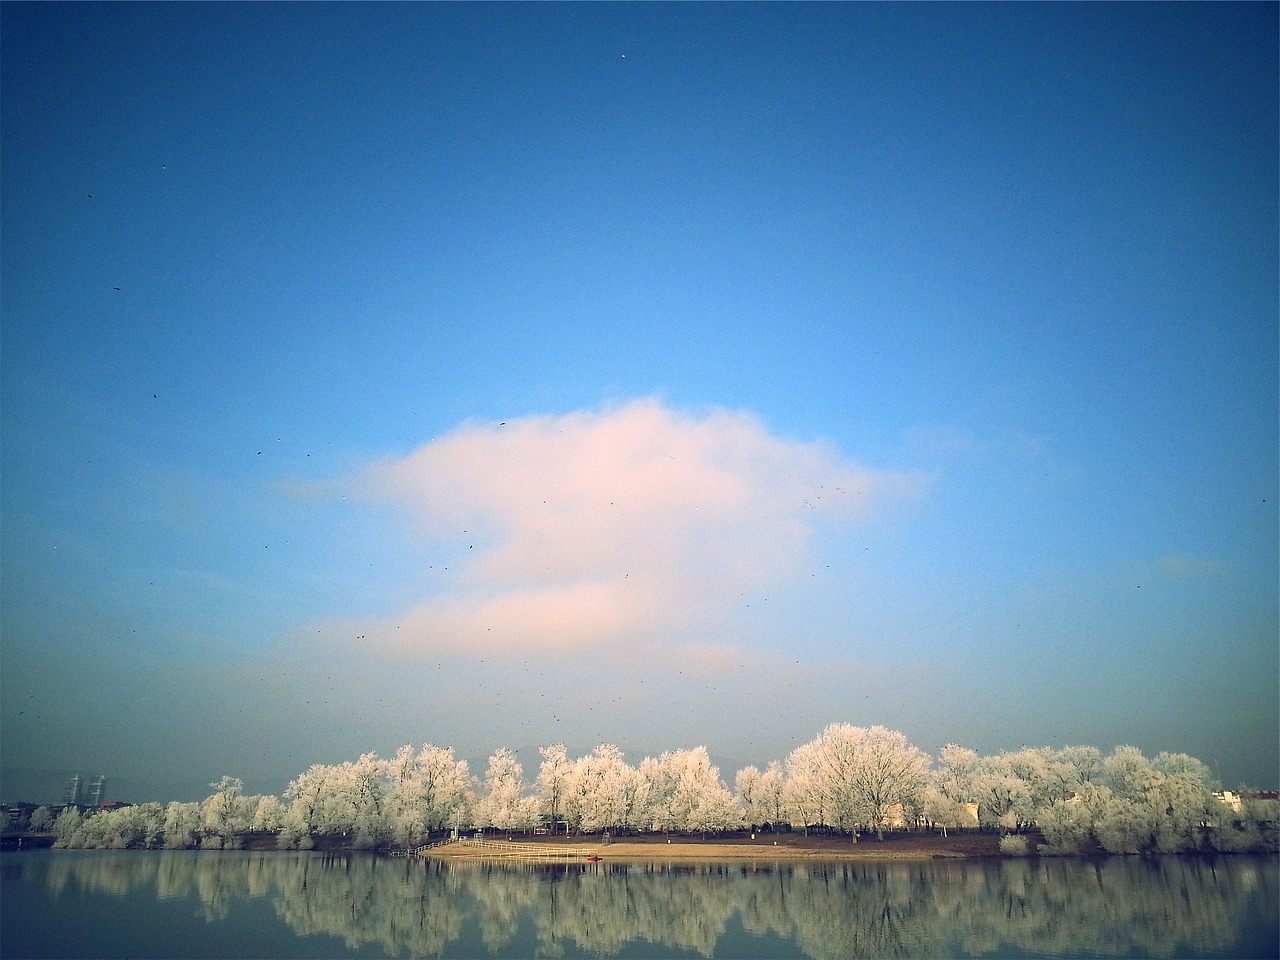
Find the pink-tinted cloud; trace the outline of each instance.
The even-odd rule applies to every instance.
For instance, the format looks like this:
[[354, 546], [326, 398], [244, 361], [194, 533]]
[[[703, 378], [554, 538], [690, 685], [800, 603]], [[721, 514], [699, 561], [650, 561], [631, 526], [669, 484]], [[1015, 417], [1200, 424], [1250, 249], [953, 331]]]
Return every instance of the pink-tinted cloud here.
[[732, 644], [723, 631], [727, 607], [744, 591], [781, 583], [795, 573], [818, 526], [863, 519], [887, 498], [910, 494], [921, 486], [918, 476], [872, 470], [848, 461], [830, 444], [797, 442], [775, 437], [751, 414], [719, 410], [693, 417], [649, 398], [597, 411], [462, 426], [403, 458], [376, 464], [359, 475], [354, 488], [361, 496], [391, 503], [413, 517], [415, 535], [429, 542], [464, 544], [448, 589], [427, 598], [403, 615], [365, 632], [375, 645], [410, 653], [574, 653], [595, 649], [665, 649], [688, 643]]

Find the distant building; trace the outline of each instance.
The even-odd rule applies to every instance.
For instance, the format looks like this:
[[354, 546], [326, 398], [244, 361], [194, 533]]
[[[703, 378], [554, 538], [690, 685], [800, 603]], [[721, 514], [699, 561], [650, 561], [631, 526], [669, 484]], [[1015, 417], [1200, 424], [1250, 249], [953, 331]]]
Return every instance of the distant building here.
[[100, 807], [106, 798], [105, 784], [107, 779], [105, 775], [97, 775], [86, 783], [85, 779], [81, 774], [77, 773], [68, 778], [63, 799], [63, 805], [94, 808]]
[[1215, 793], [1214, 796], [1221, 802], [1231, 807], [1233, 811], [1239, 813], [1242, 808], [1242, 798], [1237, 794], [1227, 790]]

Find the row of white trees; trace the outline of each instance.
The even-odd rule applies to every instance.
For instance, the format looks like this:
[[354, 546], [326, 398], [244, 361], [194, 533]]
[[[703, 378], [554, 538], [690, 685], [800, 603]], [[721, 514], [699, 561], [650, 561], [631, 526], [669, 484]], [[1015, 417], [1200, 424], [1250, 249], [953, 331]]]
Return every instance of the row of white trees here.
[[75, 807], [66, 807], [54, 821], [47, 808], [39, 808], [31, 815], [30, 830], [38, 831], [51, 821], [57, 836], [56, 846], [120, 849], [135, 847], [177, 849], [196, 847], [217, 849], [238, 847], [248, 832], [275, 833], [279, 831], [288, 808], [275, 795], [244, 796], [240, 779], [225, 776], [210, 785], [215, 792], [200, 802], [141, 803], [104, 811], [83, 811]]
[[465, 760], [456, 759], [452, 749], [428, 744], [416, 752], [407, 744], [389, 761], [368, 753], [356, 761], [335, 765], [316, 765], [290, 784], [284, 795], [289, 802], [280, 830], [282, 846], [306, 846], [309, 838], [322, 834], [351, 836], [354, 847], [413, 846], [439, 830], [471, 828], [510, 832], [531, 830], [546, 822], [572, 832], [647, 830], [657, 828], [681, 831], [722, 831], [742, 824], [741, 810], [702, 746], [645, 759], [638, 768], [629, 765], [616, 745], [601, 745], [585, 756], [571, 760], [563, 743], [541, 748], [542, 763], [534, 784], [526, 784], [523, 769], [511, 751], [499, 748], [490, 758], [482, 783], [476, 784]]
[[411, 847], [444, 830], [481, 829], [515, 832], [546, 825], [568, 832], [634, 831], [717, 832], [764, 824], [834, 828], [856, 838], [860, 830], [882, 834], [886, 827], [928, 825], [943, 829], [978, 825], [1010, 833], [1035, 824], [1043, 833], [1047, 852], [1073, 853], [1096, 846], [1111, 852], [1274, 849], [1277, 812], [1261, 802], [1237, 811], [1223, 802], [1208, 767], [1190, 755], [1163, 753], [1150, 760], [1134, 747], [1120, 747], [1105, 757], [1096, 747], [1026, 748], [985, 757], [956, 744], [943, 748], [935, 761], [892, 729], [833, 724], [778, 763], [739, 770], [731, 792], [704, 747], [676, 750], [631, 766], [616, 746], [604, 744], [575, 760], [561, 743], [542, 747], [540, 769], [530, 784], [511, 750], [497, 750], [480, 782], [450, 747], [404, 745], [388, 760], [371, 753], [336, 765], [316, 764], [290, 783], [283, 797], [243, 795], [241, 781], [224, 776], [203, 803], [144, 804], [85, 817], [70, 809], [55, 824], [61, 846], [229, 846], [251, 832], [275, 833], [280, 847], [309, 849], [319, 837], [339, 837], [353, 848]]

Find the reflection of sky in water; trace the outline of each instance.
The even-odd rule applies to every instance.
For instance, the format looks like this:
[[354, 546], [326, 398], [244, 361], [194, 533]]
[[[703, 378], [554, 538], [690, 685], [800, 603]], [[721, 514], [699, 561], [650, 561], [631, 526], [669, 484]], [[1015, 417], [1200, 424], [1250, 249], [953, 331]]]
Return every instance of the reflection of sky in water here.
[[1097, 863], [1057, 858], [990, 863], [808, 864], [783, 867], [624, 865], [529, 867], [304, 854], [92, 852], [18, 855], [4, 858], [6, 956], [278, 956], [317, 955], [400, 956], [652, 956], [674, 955], [838, 958], [900, 956], [1253, 956], [1273, 954], [1277, 935], [1278, 862], [1275, 858], [1161, 859], [1114, 858]]

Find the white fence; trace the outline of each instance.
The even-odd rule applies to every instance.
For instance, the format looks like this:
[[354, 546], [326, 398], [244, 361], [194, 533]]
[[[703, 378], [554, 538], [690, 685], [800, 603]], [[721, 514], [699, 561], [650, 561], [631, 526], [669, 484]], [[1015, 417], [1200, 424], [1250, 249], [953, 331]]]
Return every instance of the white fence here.
[[421, 855], [432, 849], [448, 844], [476, 849], [478, 856], [510, 859], [535, 860], [552, 860], [583, 859], [596, 854], [595, 848], [589, 847], [573, 847], [547, 843], [521, 843], [510, 841], [459, 838], [439, 841], [416, 848], [411, 853], [415, 855]]

